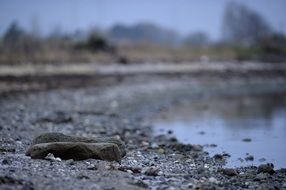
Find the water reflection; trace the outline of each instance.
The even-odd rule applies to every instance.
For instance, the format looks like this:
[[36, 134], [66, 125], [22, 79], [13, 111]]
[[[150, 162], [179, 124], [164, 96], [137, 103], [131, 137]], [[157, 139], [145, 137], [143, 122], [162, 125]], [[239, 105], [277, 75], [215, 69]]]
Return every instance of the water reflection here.
[[[182, 101], [177, 105], [159, 114], [154, 121], [154, 126], [155, 134], [160, 134], [164, 133], [168, 130], [172, 130], [178, 139], [182, 142], [187, 143], [208, 145], [206, 144], [217, 144], [215, 148], [206, 147], [207, 151], [212, 155], [219, 153], [226, 152], [231, 155], [228, 161], [228, 166], [236, 166], [257, 165], [263, 162], [273, 162], [276, 168], [286, 167], [286, 98], [285, 94], [267, 94], [269, 95], [250, 96], [228, 97], [204, 100], [196, 101]], [[246, 154], [254, 155], [254, 161], [245, 161]], [[244, 138], [250, 138], [251, 142], [243, 142]]]

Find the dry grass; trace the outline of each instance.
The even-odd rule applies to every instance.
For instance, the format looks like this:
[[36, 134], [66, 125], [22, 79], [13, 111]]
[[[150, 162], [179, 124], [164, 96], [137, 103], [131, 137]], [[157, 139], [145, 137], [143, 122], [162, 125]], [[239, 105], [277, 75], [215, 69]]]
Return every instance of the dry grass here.
[[119, 54], [124, 56], [128, 58], [132, 62], [158, 61], [163, 62], [175, 62], [190, 61], [194, 61], [201, 60], [203, 56], [208, 58], [210, 60], [233, 60], [235, 56], [234, 52], [228, 48], [214, 47], [203, 47], [199, 48], [193, 47], [192, 48], [188, 47], [181, 47], [173, 48], [161, 46], [149, 45], [140, 45], [134, 46], [130, 45], [126, 45], [119, 48]]
[[27, 54], [27, 53], [20, 52], [10, 53], [0, 53], [0, 64], [17, 64], [38, 63], [43, 63], [41, 64], [50, 63], [58, 63], [79, 62], [112, 62], [113, 60], [113, 56], [108, 53], [103, 52], [91, 53], [93, 52], [83, 51], [79, 51], [57, 50], [43, 50], [45, 51], [36, 52]]
[[131, 45], [126, 44], [118, 47], [116, 53], [104, 52], [93, 52], [85, 50], [58, 49], [43, 49], [40, 51], [25, 53], [27, 52], [0, 52], [0, 64], [15, 64], [38, 63], [61, 63], [84, 62], [88, 63], [92, 62], [105, 63], [113, 63], [119, 61], [119, 57], [123, 57], [127, 59], [129, 63], [154, 62], [172, 62], [195, 61], [200, 60], [204, 57], [210, 60], [218, 61], [225, 60], [233, 60], [235, 57], [235, 53], [232, 49], [221, 47], [200, 47], [202, 48], [194, 47], [180, 47], [174, 48], [163, 46], [149, 44], [145, 44]]

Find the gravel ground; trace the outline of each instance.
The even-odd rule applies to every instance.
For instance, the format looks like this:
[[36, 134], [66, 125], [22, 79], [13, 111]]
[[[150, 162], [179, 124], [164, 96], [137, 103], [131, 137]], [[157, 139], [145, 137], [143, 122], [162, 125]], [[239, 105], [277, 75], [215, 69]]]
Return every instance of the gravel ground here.
[[[234, 96], [239, 94], [279, 92], [286, 92], [285, 77], [256, 77], [248, 78], [234, 77], [226, 79], [219, 77], [206, 77], [200, 78], [183, 75], [174, 77], [160, 76], [130, 76], [106, 85], [97, 85], [88, 87], [72, 89], [57, 89], [39, 92], [27, 93], [7, 97], [0, 99], [0, 129], [1, 133], [0, 156], [0, 189], [117, 189], [232, 189], [286, 189], [286, 169], [273, 170], [272, 164], [242, 168], [225, 168], [224, 165], [229, 155], [216, 155], [211, 158], [201, 145], [181, 144], [171, 135], [154, 136], [152, 132], [152, 116], [169, 107], [181, 101], [214, 96]], [[119, 136], [127, 145], [127, 154], [122, 160], [121, 164], [92, 159], [82, 161], [64, 160], [35, 160], [25, 156], [25, 152], [34, 137], [44, 132], [61, 132], [66, 134], [90, 137], [107, 136]]]

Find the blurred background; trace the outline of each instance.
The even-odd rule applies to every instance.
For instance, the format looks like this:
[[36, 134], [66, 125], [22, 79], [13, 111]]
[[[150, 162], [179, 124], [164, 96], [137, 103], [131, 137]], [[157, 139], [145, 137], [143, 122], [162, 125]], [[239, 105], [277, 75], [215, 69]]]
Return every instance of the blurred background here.
[[214, 1], [210, 0], [199, 1], [181, 0], [176, 1], [166, 0], [147, 0], [143, 1], [123, 0], [119, 1], [111, 0], [64, 0], [60, 1], [54, 0], [47, 1], [29, 0], [22, 1], [18, 0], [1, 0], [0, 5], [0, 64], [49, 63], [91, 62], [128, 64], [129, 63], [156, 62], [211, 61], [250, 60], [269, 62], [284, 62], [286, 58], [286, 14], [285, 10], [286, 4], [285, 0], [249, 0], [218, 0]]

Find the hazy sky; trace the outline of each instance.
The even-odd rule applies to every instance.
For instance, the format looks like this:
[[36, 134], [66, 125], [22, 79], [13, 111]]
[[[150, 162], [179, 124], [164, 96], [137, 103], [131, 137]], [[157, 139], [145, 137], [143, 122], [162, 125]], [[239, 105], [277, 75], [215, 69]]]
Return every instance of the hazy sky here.
[[[223, 12], [225, 5], [230, 0], [46, 0], [0, 0], [0, 33], [2, 34], [13, 20], [17, 20], [20, 25], [26, 28], [31, 28], [32, 25], [37, 25], [42, 33], [46, 33], [58, 27], [65, 31], [73, 31], [77, 29], [86, 29], [90, 27], [100, 27], [105, 29], [116, 23], [122, 23], [128, 25], [143, 21], [152, 22], [168, 28], [174, 29], [183, 34], [185, 34], [196, 31], [206, 31], [211, 37], [216, 39], [220, 37], [221, 31], [221, 23]], [[255, 10], [265, 17], [266, 20], [276, 29], [286, 33], [286, 0], [233, 0], [242, 3]]]

